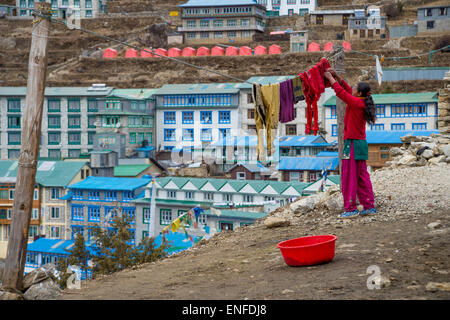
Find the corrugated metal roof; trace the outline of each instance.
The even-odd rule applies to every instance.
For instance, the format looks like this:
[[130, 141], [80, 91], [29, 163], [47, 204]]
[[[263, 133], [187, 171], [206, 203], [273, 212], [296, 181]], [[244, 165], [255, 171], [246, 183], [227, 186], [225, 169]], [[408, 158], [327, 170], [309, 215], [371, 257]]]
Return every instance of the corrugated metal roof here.
[[[105, 87], [105, 90], [91, 90], [90, 91], [91, 87], [45, 87], [45, 96], [71, 97], [84, 96], [106, 96], [110, 94], [113, 89], [112, 87]], [[27, 87], [0, 87], [0, 96], [26, 96]]]
[[146, 100], [151, 98], [158, 90], [159, 89], [115, 89], [110, 93], [109, 97], [118, 97], [131, 100]]
[[249, 170], [249, 171], [254, 173], [257, 172], [268, 172], [270, 171], [259, 162], [255, 163], [257, 164], [249, 163], [238, 163], [226, 171], [228, 172], [230, 171], [237, 166], [242, 166]]
[[297, 147], [318, 146], [331, 146], [331, 144], [327, 143], [325, 139], [321, 136], [309, 135], [300, 135], [298, 136], [283, 136], [279, 137], [278, 142], [279, 147]]
[[[191, 241], [187, 239], [184, 233], [182, 234], [178, 232], [172, 233], [174, 232], [170, 232], [170, 233], [165, 235], [166, 242], [170, 245], [163, 251], [165, 251], [170, 254], [180, 252], [189, 248], [193, 245]], [[158, 248], [162, 243], [162, 236], [160, 233], [159, 235], [155, 237], [154, 244], [155, 244], [155, 248]], [[195, 243], [202, 239], [200, 238], [202, 237], [197, 237], [193, 237]]]
[[200, 83], [195, 84], [165, 84], [153, 94], [156, 95], [168, 95], [191, 94], [233, 94], [238, 93], [243, 84], [239, 83], [206, 83], [208, 84]]
[[284, 170], [288, 171], [299, 170], [322, 170], [330, 165], [329, 170], [336, 170], [339, 164], [339, 157], [318, 157], [320, 158], [314, 157], [281, 157], [278, 166], [278, 170]]
[[247, 212], [243, 211], [227, 210], [215, 209], [219, 211], [220, 211], [220, 217], [215, 214], [214, 214], [209, 210], [204, 211], [204, 214], [208, 216], [224, 218], [240, 219], [247, 220], [255, 220], [266, 217], [268, 213], [258, 212]]
[[409, 135], [416, 136], [429, 136], [433, 133], [439, 134], [439, 130], [402, 130], [397, 131], [377, 130], [366, 130], [366, 140], [368, 144], [402, 144], [401, 137]]
[[[87, 163], [88, 162], [76, 161], [39, 161], [37, 166], [36, 177], [36, 183], [37, 183], [43, 186], [66, 187]], [[0, 160], [0, 177], [4, 178], [11, 177], [16, 177], [17, 173], [17, 161], [7, 160]]]
[[[438, 102], [437, 92], [423, 92], [421, 93], [404, 93], [382, 94], [373, 94], [372, 96], [375, 104], [394, 104], [417, 103], [427, 103]], [[327, 100], [323, 105], [326, 106], [336, 106], [336, 96], [334, 95]]]
[[338, 157], [339, 155], [339, 153], [338, 152], [330, 151], [323, 151], [319, 152], [316, 156], [317, 157]]
[[181, 7], [205, 7], [226, 6], [247, 5], [257, 5], [258, 3], [254, 0], [216, 0], [212, 1], [208, 0], [189, 0], [188, 2], [178, 6]]
[[148, 184], [152, 179], [136, 178], [129, 178], [107, 177], [96, 177], [90, 176], [84, 180], [74, 184], [67, 187], [70, 189], [80, 189], [103, 190], [109, 190], [132, 191]]
[[125, 176], [136, 176], [142, 172], [150, 167], [152, 165], [146, 164], [138, 164], [136, 165], [121, 165], [114, 167], [114, 176], [118, 177]]
[[[70, 251], [73, 246], [75, 242], [74, 240], [49, 239], [46, 238], [40, 238], [35, 241], [27, 245], [27, 251], [47, 253], [54, 254], [63, 254], [68, 255], [72, 253]], [[89, 243], [86, 243], [86, 247], [90, 253], [94, 253]]]

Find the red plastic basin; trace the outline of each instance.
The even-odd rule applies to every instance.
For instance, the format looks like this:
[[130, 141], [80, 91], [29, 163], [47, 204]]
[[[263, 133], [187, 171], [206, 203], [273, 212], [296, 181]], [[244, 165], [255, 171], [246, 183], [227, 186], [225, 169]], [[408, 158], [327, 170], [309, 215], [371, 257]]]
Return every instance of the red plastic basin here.
[[318, 235], [316, 236], [301, 237], [280, 242], [277, 246], [280, 250], [283, 257], [287, 265], [292, 266], [303, 266], [314, 265], [329, 262], [335, 257], [335, 242], [337, 237], [333, 235]]

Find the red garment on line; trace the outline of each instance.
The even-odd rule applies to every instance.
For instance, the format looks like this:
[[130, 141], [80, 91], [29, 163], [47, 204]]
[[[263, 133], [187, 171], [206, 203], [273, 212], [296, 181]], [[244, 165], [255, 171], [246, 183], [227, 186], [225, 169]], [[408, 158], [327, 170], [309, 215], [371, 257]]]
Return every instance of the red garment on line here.
[[303, 91], [307, 105], [306, 116], [307, 114], [307, 122], [305, 132], [307, 134], [309, 134], [311, 130], [312, 120], [312, 112], [311, 107], [313, 108], [314, 118], [314, 122], [312, 128], [316, 136], [319, 129], [318, 122], [318, 110], [317, 103], [320, 98], [321, 94], [324, 92], [326, 87], [331, 87], [331, 86], [328, 80], [324, 79], [324, 72], [331, 66], [326, 58], [322, 58], [314, 67], [305, 72], [298, 74], [301, 78], [302, 82]]

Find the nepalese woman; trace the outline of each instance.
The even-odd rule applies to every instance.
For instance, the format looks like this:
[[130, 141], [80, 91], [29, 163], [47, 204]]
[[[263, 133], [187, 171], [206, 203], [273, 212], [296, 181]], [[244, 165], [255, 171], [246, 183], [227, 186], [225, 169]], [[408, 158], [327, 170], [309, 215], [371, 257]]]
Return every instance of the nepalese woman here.
[[[366, 160], [368, 160], [368, 145], [366, 139], [366, 123], [370, 124], [374, 124], [376, 120], [376, 109], [371, 95], [369, 83], [361, 82], [356, 86], [352, 88], [336, 73], [334, 69], [330, 68], [324, 74], [325, 78], [328, 79], [337, 96], [346, 103], [346, 107], [344, 119], [344, 145], [342, 157], [342, 170], [341, 181], [345, 212], [338, 217], [343, 218], [353, 218], [359, 216], [364, 216], [375, 214], [376, 210], [374, 206], [374, 196], [370, 176], [367, 170]], [[357, 209], [356, 197], [364, 209], [360, 213]]]

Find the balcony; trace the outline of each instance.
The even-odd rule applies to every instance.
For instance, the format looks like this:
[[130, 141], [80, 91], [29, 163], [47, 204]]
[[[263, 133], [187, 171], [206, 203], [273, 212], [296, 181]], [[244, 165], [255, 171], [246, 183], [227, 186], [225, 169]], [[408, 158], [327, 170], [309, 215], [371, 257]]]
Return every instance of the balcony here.
[[214, 26], [204, 27], [179, 27], [178, 30], [180, 32], [205, 32], [209, 31], [213, 32], [228, 31], [252, 30], [256, 30], [262, 32], [264, 32], [264, 27], [257, 25], [251, 25], [247, 26], [226, 26], [218, 27]]

